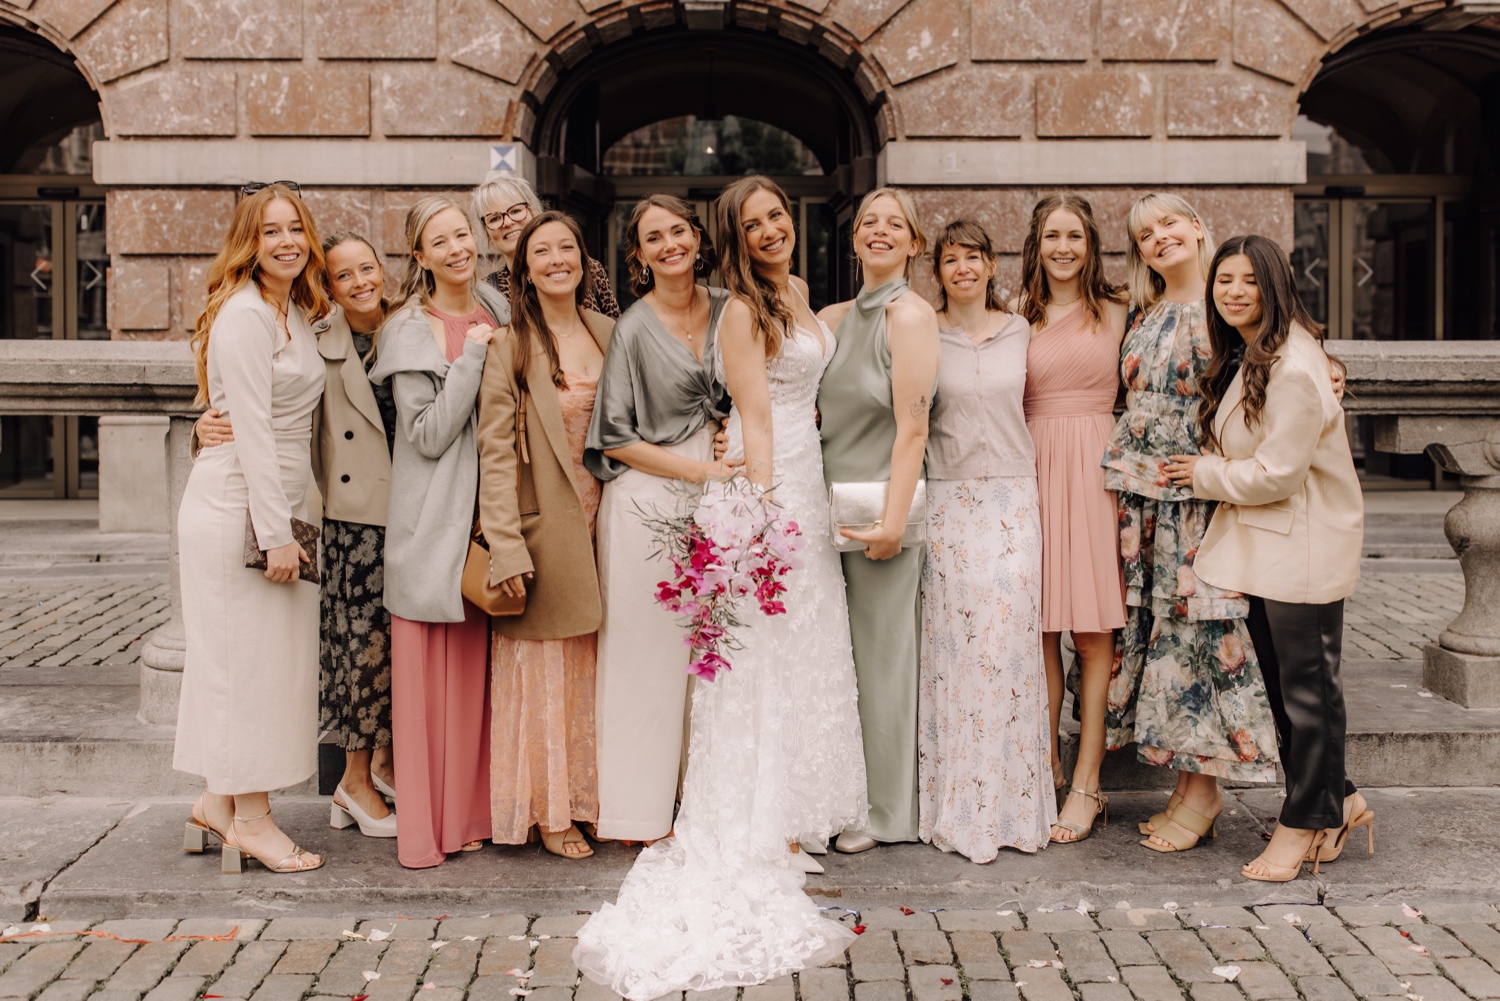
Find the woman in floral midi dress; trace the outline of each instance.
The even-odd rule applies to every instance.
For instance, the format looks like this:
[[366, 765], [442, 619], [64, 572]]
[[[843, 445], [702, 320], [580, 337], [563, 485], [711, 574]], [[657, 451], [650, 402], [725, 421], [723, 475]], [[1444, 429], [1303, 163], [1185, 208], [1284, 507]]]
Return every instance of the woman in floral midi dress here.
[[1214, 506], [1171, 484], [1163, 468], [1171, 455], [1196, 454], [1196, 416], [1200, 399], [1198, 381], [1210, 358], [1204, 299], [1206, 265], [1213, 248], [1200, 219], [1186, 202], [1172, 195], [1146, 195], [1131, 208], [1129, 257], [1132, 303], [1139, 311], [1122, 345], [1121, 374], [1128, 393], [1125, 410], [1110, 439], [1104, 459], [1106, 486], [1120, 497], [1120, 536], [1126, 586], [1127, 622], [1120, 635], [1117, 664], [1110, 683], [1106, 718], [1108, 747], [1115, 750], [1135, 741], [1141, 761], [1178, 770], [1180, 779], [1166, 811], [1141, 826], [1146, 846], [1162, 852], [1185, 850], [1210, 833], [1223, 804], [1216, 780], [1267, 782], [1275, 780], [1276, 750], [1273, 721], [1262, 676], [1247, 630], [1248, 598], [1198, 581], [1191, 566]]

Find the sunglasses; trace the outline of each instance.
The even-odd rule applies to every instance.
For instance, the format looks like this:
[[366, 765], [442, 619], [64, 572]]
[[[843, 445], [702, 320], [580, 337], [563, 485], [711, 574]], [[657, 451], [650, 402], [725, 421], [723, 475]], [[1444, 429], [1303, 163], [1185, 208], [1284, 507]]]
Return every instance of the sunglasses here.
[[268, 187], [279, 186], [299, 195], [301, 191], [300, 185], [293, 181], [287, 180], [278, 180], [269, 182], [250, 182], [244, 185], [240, 190], [242, 194], [247, 196], [252, 195]]

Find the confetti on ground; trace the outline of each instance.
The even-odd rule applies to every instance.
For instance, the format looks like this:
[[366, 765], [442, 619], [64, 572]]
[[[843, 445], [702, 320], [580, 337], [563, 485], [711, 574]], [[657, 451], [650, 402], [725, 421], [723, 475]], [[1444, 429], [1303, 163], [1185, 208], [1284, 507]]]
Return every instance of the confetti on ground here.
[[1225, 980], [1232, 982], [1239, 976], [1242, 971], [1239, 966], [1232, 965], [1214, 967], [1212, 971], [1215, 975], [1220, 977]]
[[447, 941], [438, 940], [431, 942], [431, 949], [435, 951], [440, 949], [449, 944]]
[[1419, 918], [1423, 917], [1423, 912], [1414, 908], [1403, 902], [1402, 909], [1404, 916], [1408, 918]]
[[369, 970], [363, 972], [363, 977], [367, 983], [380, 979], [381, 975], [378, 971], [367, 971]]
[[912, 909], [902, 905], [899, 909], [903, 915], [911, 916], [916, 912]]
[[376, 929], [371, 931], [368, 935], [368, 940], [376, 942], [383, 941], [391, 937], [392, 931]]

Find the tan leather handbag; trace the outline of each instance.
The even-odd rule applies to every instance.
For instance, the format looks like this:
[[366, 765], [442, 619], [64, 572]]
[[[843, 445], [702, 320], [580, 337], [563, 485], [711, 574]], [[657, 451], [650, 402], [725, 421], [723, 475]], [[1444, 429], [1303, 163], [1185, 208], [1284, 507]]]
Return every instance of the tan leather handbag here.
[[[476, 516], [461, 580], [461, 593], [464, 598], [491, 617], [519, 616], [526, 610], [526, 596], [514, 597], [502, 592], [499, 586], [490, 582], [490, 554], [479, 520]], [[516, 424], [516, 449], [519, 461], [529, 463], [529, 453], [525, 443], [527, 393], [523, 390], [520, 395]]]

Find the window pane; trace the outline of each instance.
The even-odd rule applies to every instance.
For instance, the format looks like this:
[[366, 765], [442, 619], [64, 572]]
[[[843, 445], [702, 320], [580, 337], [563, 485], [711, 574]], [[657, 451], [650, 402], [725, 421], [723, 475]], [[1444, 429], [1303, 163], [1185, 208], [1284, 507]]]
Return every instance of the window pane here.
[[28, 339], [53, 337], [53, 292], [55, 281], [53, 270], [53, 235], [51, 231], [51, 207], [46, 205], [0, 205], [0, 338]]
[[1345, 209], [1353, 214], [1353, 239], [1347, 255], [1353, 279], [1352, 323], [1355, 339], [1431, 339], [1434, 335], [1432, 203], [1384, 203], [1365, 200], [1350, 200]]
[[85, 203], [71, 206], [77, 234], [77, 335], [79, 339], [94, 339], [107, 340], [110, 336], [107, 313], [107, 281], [109, 262], [106, 250], [105, 207], [102, 203]]
[[1326, 327], [1329, 323], [1329, 203], [1325, 200], [1298, 200], [1295, 204], [1294, 224], [1295, 228], [1294, 245], [1291, 260], [1299, 293], [1315, 319]]

